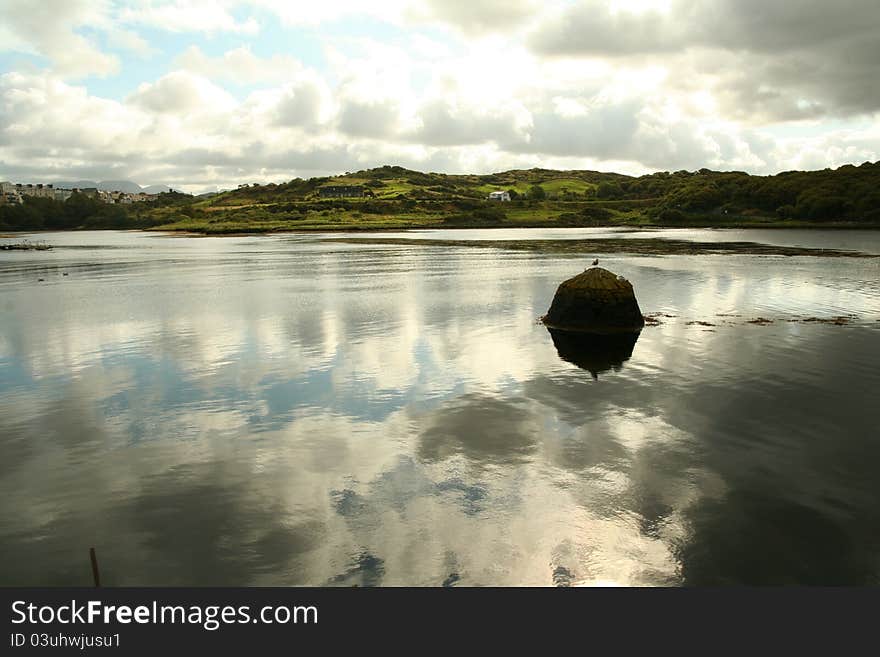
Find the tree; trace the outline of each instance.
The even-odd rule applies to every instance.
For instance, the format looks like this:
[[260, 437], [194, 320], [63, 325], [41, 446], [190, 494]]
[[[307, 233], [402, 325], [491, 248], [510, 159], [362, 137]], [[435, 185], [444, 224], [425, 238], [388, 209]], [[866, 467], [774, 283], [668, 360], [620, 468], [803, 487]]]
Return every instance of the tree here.
[[546, 193], [544, 189], [539, 184], [534, 184], [529, 188], [528, 195], [530, 199], [537, 200], [542, 200], [546, 199]]
[[40, 230], [44, 228], [44, 218], [39, 212], [34, 204], [26, 202], [19, 204], [7, 204], [0, 207], [0, 224], [13, 229], [22, 230]]
[[677, 224], [685, 222], [688, 216], [679, 210], [672, 208], [663, 208], [657, 216], [657, 222], [665, 224]]
[[26, 196], [23, 200], [25, 206], [32, 210], [35, 216], [40, 216], [38, 222], [44, 228], [64, 228], [64, 221], [61, 204], [51, 198]]
[[71, 228], [78, 227], [83, 224], [85, 220], [97, 214], [100, 210], [102, 203], [96, 199], [91, 198], [81, 193], [73, 193], [64, 203], [63, 213], [65, 226]]
[[602, 199], [611, 199], [620, 198], [622, 191], [619, 185], [614, 182], [603, 181], [603, 182], [599, 184], [596, 190], [596, 197]]
[[792, 218], [795, 214], [795, 208], [791, 204], [781, 206], [776, 209], [776, 213], [779, 218], [784, 220]]

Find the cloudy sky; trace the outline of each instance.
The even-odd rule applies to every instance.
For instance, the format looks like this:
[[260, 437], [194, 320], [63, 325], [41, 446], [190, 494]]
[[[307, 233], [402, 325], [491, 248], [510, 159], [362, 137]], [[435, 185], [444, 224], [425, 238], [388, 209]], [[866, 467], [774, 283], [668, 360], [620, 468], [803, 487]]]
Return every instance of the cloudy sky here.
[[453, 173], [497, 171], [512, 168], [585, 168], [633, 174], [704, 167], [770, 173], [797, 168], [817, 169], [880, 159], [880, 2], [872, 0], [383, 0], [0, 0], [0, 179], [37, 183], [61, 179], [126, 179], [195, 191], [337, 173], [386, 164]]

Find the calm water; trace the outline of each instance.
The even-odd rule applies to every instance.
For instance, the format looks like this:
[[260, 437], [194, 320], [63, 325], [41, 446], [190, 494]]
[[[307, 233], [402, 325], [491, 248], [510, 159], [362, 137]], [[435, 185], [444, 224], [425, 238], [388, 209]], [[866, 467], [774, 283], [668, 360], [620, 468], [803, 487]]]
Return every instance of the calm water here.
[[[40, 235], [58, 248], [48, 253], [0, 252], [0, 584], [90, 584], [88, 548], [96, 545], [105, 582], [112, 585], [251, 584], [466, 585], [816, 583], [880, 583], [880, 320], [880, 259], [741, 255], [639, 256], [589, 254], [633, 282], [643, 312], [676, 315], [642, 331], [629, 359], [559, 351], [537, 318], [547, 310], [558, 282], [584, 269], [585, 257], [418, 243], [418, 238], [505, 239], [622, 236], [610, 230], [410, 232], [413, 244], [352, 243], [321, 234], [199, 239], [117, 232]], [[742, 240], [880, 252], [880, 232], [691, 231], [663, 232], [680, 240]], [[854, 314], [846, 326], [786, 320]], [[748, 324], [756, 316], [775, 320], [769, 325]]]

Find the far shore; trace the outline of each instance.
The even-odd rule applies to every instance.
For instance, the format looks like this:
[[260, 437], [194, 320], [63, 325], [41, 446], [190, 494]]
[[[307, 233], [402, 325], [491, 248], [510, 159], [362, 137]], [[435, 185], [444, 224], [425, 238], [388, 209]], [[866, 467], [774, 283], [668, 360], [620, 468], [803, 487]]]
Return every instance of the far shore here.
[[264, 235], [320, 233], [332, 232], [375, 233], [404, 232], [414, 230], [475, 230], [498, 229], [569, 229], [612, 228], [635, 231], [642, 230], [662, 231], [666, 230], [701, 229], [740, 230], [746, 229], [805, 230], [880, 230], [880, 223], [767, 221], [763, 222], [728, 222], [715, 224], [695, 223], [683, 223], [674, 225], [645, 223], [612, 223], [580, 226], [562, 225], [552, 222], [475, 224], [453, 225], [432, 223], [399, 225], [325, 224], [311, 226], [262, 228], [226, 230], [222, 227], [200, 230], [191, 228], [179, 229], [169, 226], [160, 226], [136, 229], [102, 228], [53, 229], [38, 231], [8, 231], [0, 234], [0, 239], [15, 239], [23, 236], [62, 232], [110, 231], [162, 234], [169, 236], [202, 237], [235, 237]]

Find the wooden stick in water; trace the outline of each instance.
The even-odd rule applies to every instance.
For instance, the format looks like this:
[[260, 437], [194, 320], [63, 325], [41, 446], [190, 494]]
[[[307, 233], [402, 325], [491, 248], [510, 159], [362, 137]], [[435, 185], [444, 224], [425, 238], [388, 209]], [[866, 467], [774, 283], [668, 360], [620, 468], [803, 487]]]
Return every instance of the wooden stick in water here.
[[90, 551], [90, 556], [93, 578], [95, 587], [100, 588], [100, 578], [95, 548], [91, 546]]

